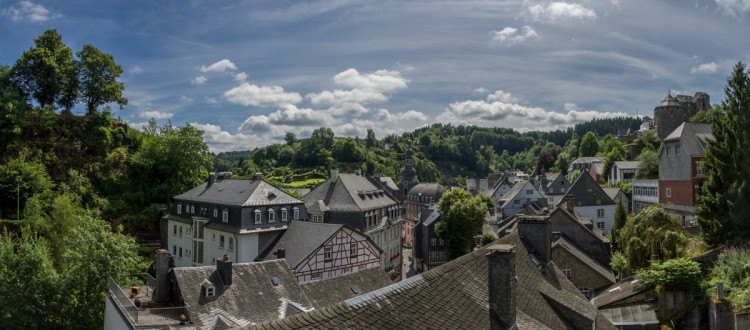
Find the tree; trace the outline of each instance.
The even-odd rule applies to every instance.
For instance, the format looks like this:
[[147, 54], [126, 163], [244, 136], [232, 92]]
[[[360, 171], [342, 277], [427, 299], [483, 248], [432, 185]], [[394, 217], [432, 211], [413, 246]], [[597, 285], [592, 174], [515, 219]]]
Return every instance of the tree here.
[[487, 207], [480, 197], [473, 196], [465, 190], [460, 188], [453, 188], [443, 194], [438, 203], [441, 219], [436, 226], [436, 231], [438, 236], [446, 240], [448, 256], [448, 259], [454, 259], [466, 253], [470, 250], [475, 235], [480, 234], [486, 213], [487, 213]]
[[691, 290], [697, 288], [701, 279], [701, 270], [700, 266], [697, 262], [684, 258], [676, 258], [654, 263], [647, 269], [641, 270], [637, 272], [636, 277], [642, 280], [647, 286], [654, 287], [659, 291], [670, 291]]
[[360, 143], [356, 140], [352, 138], [343, 138], [335, 141], [332, 148], [332, 156], [338, 161], [351, 163], [360, 162], [364, 161], [365, 157], [365, 153]]
[[311, 138], [317, 140], [321, 143], [324, 148], [330, 151], [333, 145], [335, 136], [333, 131], [329, 128], [323, 127], [314, 130], [311, 135]]
[[617, 233], [624, 227], [627, 220], [627, 213], [621, 201], [619, 201], [615, 211], [615, 220], [613, 229], [612, 240], [613, 246], [617, 247], [619, 243], [617, 241]]
[[[18, 211], [24, 210], [28, 201], [33, 197], [41, 200], [46, 203], [51, 200], [54, 183], [48, 174], [44, 166], [40, 163], [28, 162], [20, 158], [17, 158], [0, 165], [0, 218], [15, 219]], [[20, 209], [16, 208], [20, 205]]]
[[599, 148], [598, 142], [596, 136], [593, 132], [590, 131], [585, 134], [581, 140], [579, 149], [578, 153], [579, 157], [589, 157], [596, 156]]
[[46, 31], [35, 40], [35, 47], [25, 51], [17, 61], [14, 68], [14, 81], [21, 89], [27, 97], [33, 99], [42, 107], [54, 107], [69, 111], [73, 106], [77, 98], [78, 80], [72, 50], [63, 42], [61, 37], [56, 30], [52, 29]]
[[296, 135], [292, 132], [287, 132], [285, 135], [284, 139], [287, 145], [292, 146], [293, 146], [296, 141], [297, 143], [297, 140]]
[[750, 84], [750, 75], [744, 63], [739, 62], [735, 66], [725, 88], [725, 96], [722, 102], [723, 113], [715, 116], [711, 127], [713, 139], [709, 140], [703, 165], [707, 173], [701, 192], [698, 197], [698, 205], [696, 209], [696, 216], [700, 225], [704, 241], [710, 245], [717, 245], [723, 243], [737, 243], [744, 242], [750, 234], [750, 222], [747, 217], [750, 212], [750, 144]]
[[378, 141], [377, 141], [374, 130], [370, 129], [367, 129], [366, 143], [365, 145], [367, 149], [371, 149], [375, 147], [376, 146]]
[[659, 160], [658, 155], [656, 151], [652, 149], [646, 149], [641, 152], [641, 154], [635, 159], [641, 162], [640, 163], [635, 176], [639, 179], [645, 179], [654, 177], [658, 175], [658, 170]]
[[637, 214], [627, 221], [619, 233], [616, 233], [619, 249], [623, 254], [629, 269], [636, 270], [647, 266], [650, 261], [661, 261], [685, 255], [686, 247], [689, 239], [678, 219], [669, 215], [659, 204], [656, 204]]
[[87, 43], [77, 54], [79, 60], [76, 62], [79, 82], [79, 98], [85, 105], [88, 113], [96, 112], [99, 106], [110, 103], [116, 103], [121, 107], [127, 104], [127, 100], [122, 94], [124, 88], [124, 84], [116, 79], [124, 72], [120, 65], [116, 64], [112, 55], [102, 52], [97, 48]]

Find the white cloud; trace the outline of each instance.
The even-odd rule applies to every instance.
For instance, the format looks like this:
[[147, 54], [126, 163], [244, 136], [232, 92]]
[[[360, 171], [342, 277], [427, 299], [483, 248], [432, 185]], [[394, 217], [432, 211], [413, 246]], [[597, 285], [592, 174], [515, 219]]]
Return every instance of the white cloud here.
[[200, 71], [203, 72], [221, 72], [237, 70], [237, 68], [234, 63], [227, 59], [223, 59], [208, 66], [209, 67], [203, 66], [202, 65]]
[[333, 79], [336, 84], [347, 87], [368, 91], [387, 92], [408, 87], [407, 86], [408, 80], [401, 77], [399, 71], [380, 70], [367, 74], [362, 75], [355, 68], [351, 68], [335, 75]]
[[488, 90], [487, 89], [483, 87], [479, 87], [479, 88], [473, 90], [474, 93], [484, 94], [488, 92]]
[[247, 80], [248, 76], [245, 72], [241, 72], [234, 75], [234, 79], [237, 81], [243, 81]]
[[218, 100], [216, 98], [208, 97], [204, 97], [205, 102], [208, 104], [218, 104]]
[[39, 4], [36, 4], [30, 1], [21, 1], [18, 3], [19, 7], [12, 6], [2, 11], [2, 14], [9, 17], [13, 22], [26, 21], [34, 23], [45, 22], [49, 20], [61, 17], [62, 15], [53, 12], [49, 9]]
[[597, 17], [597, 13], [592, 9], [586, 8], [580, 4], [561, 2], [553, 2], [545, 4], [537, 4], [529, 7], [528, 10], [534, 20], [542, 22], [553, 22], [571, 19], [588, 20], [595, 20]]
[[267, 145], [274, 142], [274, 141], [252, 134], [246, 134], [242, 133], [232, 134], [224, 130], [219, 126], [211, 124], [204, 124], [194, 122], [190, 124], [203, 131], [203, 135], [204, 139], [209, 146], [212, 152], [219, 152], [237, 150], [250, 150], [256, 147]]
[[172, 113], [156, 111], [145, 111], [138, 114], [138, 117], [143, 118], [150, 119], [152, 118], [158, 120], [169, 119], [173, 117], [175, 115]]
[[701, 64], [692, 68], [691, 67], [690, 73], [693, 74], [709, 74], [716, 73], [718, 68], [717, 64], [714, 62], [711, 62], [707, 63]]
[[299, 93], [286, 93], [283, 88], [279, 86], [262, 86], [252, 85], [244, 81], [240, 86], [230, 89], [224, 93], [224, 97], [230, 102], [247, 106], [266, 107], [278, 107], [287, 104], [295, 104], [303, 100]]
[[743, 15], [750, 11], [750, 0], [715, 0], [718, 6], [719, 6], [728, 14], [732, 16]]
[[409, 110], [405, 112], [401, 113], [392, 114], [386, 109], [379, 109], [377, 113], [374, 118], [376, 121], [392, 123], [398, 123], [406, 121], [409, 122], [419, 121], [423, 122], [427, 120], [427, 117], [424, 113], [413, 110]]
[[238, 129], [240, 132], [247, 133], [257, 134], [258, 133], [266, 133], [270, 132], [274, 129], [274, 125], [271, 124], [268, 117], [264, 115], [258, 116], [250, 116], [242, 123]]
[[268, 122], [275, 125], [300, 126], [329, 126], [334, 123], [334, 119], [328, 114], [320, 110], [306, 109], [300, 109], [291, 104], [288, 104], [283, 106], [277, 111], [268, 115]]
[[205, 83], [208, 79], [206, 77], [202, 76], [198, 76], [191, 80], [191, 84], [197, 85], [201, 85]]
[[180, 98], [180, 102], [185, 103], [191, 103], [195, 100], [194, 99], [184, 95], [183, 94]]
[[366, 105], [385, 102], [390, 98], [384, 93], [407, 87], [408, 80], [402, 77], [398, 71], [379, 70], [372, 73], [360, 74], [356, 69], [350, 68], [333, 76], [334, 83], [338, 85], [351, 88], [347, 90], [338, 89], [331, 91], [325, 90], [318, 93], [310, 93], [305, 96], [313, 105], [320, 106], [326, 106], [328, 111], [333, 115], [351, 115], [358, 116], [370, 112]]
[[494, 33], [493, 41], [503, 42], [510, 45], [526, 41], [526, 40], [539, 37], [538, 33], [530, 26], [524, 26], [519, 29], [511, 27], [506, 27], [499, 31], [493, 31]]
[[129, 72], [132, 74], [136, 74], [144, 72], [143, 71], [142, 67], [138, 65], [134, 65], [130, 70]]
[[518, 101], [517, 98], [513, 97], [511, 93], [500, 90], [498, 90], [494, 92], [494, 93], [487, 96], [487, 101], [490, 102], [498, 101], [506, 103], [514, 103]]

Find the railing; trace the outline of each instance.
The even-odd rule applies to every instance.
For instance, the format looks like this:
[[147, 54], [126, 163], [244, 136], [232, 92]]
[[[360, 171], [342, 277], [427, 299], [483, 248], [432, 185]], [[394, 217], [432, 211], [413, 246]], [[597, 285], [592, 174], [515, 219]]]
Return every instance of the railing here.
[[[181, 307], [169, 307], [159, 308], [137, 307], [133, 300], [132, 301], [127, 293], [110, 277], [108, 280], [108, 288], [111, 297], [113, 297], [116, 303], [126, 316], [129, 322], [133, 327], [148, 326], [174, 325], [183, 324], [190, 321], [190, 317], [189, 306]], [[153, 288], [155, 284], [154, 278], [147, 274], [126, 275], [130, 277], [136, 276], [141, 279], [145, 279], [146, 284], [145, 291], [146, 297], [153, 297]]]
[[111, 295], [117, 303], [117, 304], [126, 315], [130, 323], [134, 325], [138, 323], [138, 308], [134, 304], [129, 298], [128, 296], [111, 277], [108, 280], [108, 289]]

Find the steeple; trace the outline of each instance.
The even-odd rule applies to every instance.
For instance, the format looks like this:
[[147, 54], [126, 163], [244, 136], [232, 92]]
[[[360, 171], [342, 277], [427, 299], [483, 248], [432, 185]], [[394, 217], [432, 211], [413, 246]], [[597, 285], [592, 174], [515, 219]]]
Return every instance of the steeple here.
[[405, 156], [404, 167], [402, 173], [402, 177], [399, 183], [399, 187], [402, 195], [402, 199], [405, 197], [408, 190], [419, 182], [417, 177], [417, 173], [414, 166], [413, 155], [413, 151], [410, 145], [406, 151]]

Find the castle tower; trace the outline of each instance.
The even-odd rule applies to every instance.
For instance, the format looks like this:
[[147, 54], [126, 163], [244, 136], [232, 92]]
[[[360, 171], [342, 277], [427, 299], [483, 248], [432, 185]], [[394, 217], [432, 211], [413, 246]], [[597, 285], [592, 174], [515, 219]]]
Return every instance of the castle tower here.
[[400, 189], [401, 200], [404, 200], [406, 196], [408, 191], [418, 183], [419, 183], [416, 170], [414, 166], [413, 157], [413, 151], [411, 145], [406, 151], [405, 155], [405, 159], [404, 166], [401, 179], [398, 184]]
[[668, 94], [654, 109], [654, 122], [657, 130], [657, 134], [660, 139], [663, 139], [683, 123], [689, 121], [698, 111], [710, 109], [710, 98], [708, 94], [701, 92], [696, 93], [694, 96], [682, 95], [672, 96], [670, 91]]

